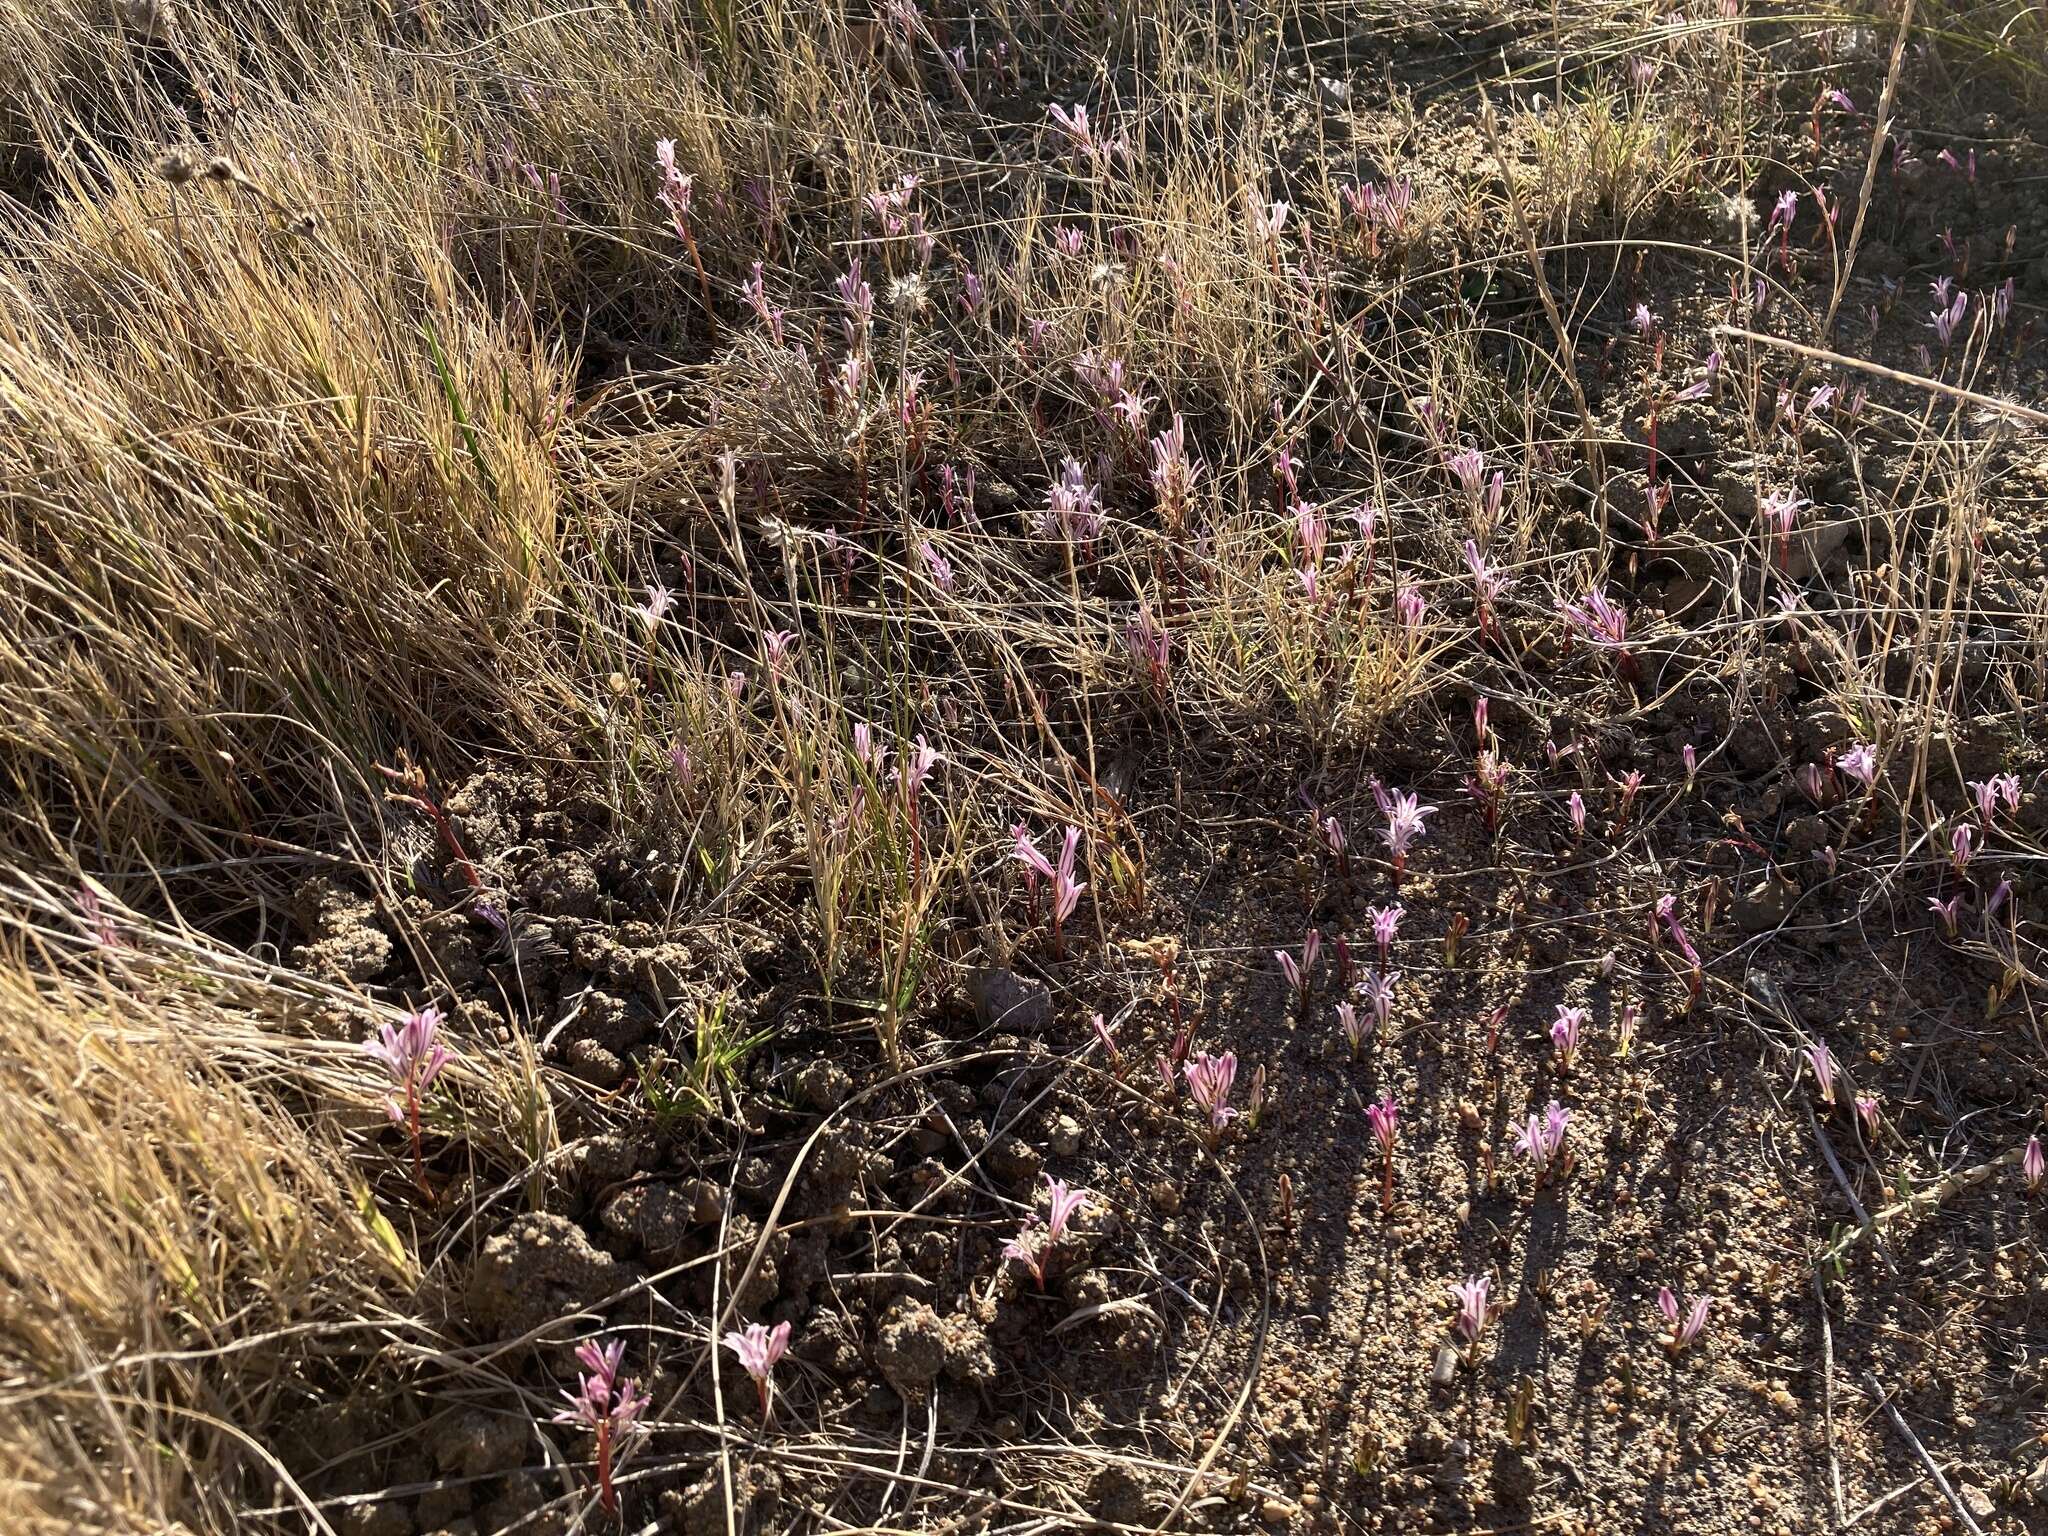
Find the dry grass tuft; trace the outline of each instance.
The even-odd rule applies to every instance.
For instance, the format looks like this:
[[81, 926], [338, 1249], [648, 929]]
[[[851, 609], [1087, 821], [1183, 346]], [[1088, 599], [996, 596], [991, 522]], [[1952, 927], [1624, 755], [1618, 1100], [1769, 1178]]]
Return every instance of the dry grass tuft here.
[[303, 1103], [245, 1072], [224, 1071], [215, 1052], [230, 1037], [249, 1050], [249, 1024], [187, 999], [128, 995], [116, 983], [56, 982], [33, 973], [17, 953], [0, 972], [0, 1115], [10, 1128], [0, 1151], [0, 1267], [6, 1304], [0, 1315], [0, 1440], [13, 1472], [0, 1489], [0, 1519], [10, 1530], [236, 1529], [235, 1487], [249, 1474], [261, 1485], [281, 1475], [270, 1451], [244, 1427], [270, 1423], [326, 1380], [327, 1361], [368, 1343], [373, 1319], [399, 1321], [413, 1266], [397, 1236], [366, 1203], [334, 1140], [305, 1118]]

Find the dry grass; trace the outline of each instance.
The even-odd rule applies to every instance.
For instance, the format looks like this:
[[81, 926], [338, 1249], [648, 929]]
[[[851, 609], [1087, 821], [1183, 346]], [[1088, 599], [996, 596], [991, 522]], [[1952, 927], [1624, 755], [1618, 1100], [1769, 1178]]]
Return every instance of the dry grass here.
[[[271, 1422], [384, 1317], [398, 1321], [412, 1277], [402, 1248], [368, 1221], [335, 1139], [305, 1117], [303, 1102], [248, 1072], [250, 1060], [299, 1049], [287, 1039], [253, 1036], [246, 1022], [179, 995], [127, 995], [115, 985], [54, 982], [34, 975], [17, 952], [0, 981], [0, 1109], [10, 1128], [0, 1160], [6, 1308], [0, 1319], [0, 1437], [13, 1470], [0, 1495], [0, 1516], [12, 1530], [158, 1530], [186, 1524], [225, 1529], [237, 1521], [232, 1469], [271, 1461], [251, 1432]], [[243, 1069], [222, 1065], [230, 1043]]]
[[[312, 859], [340, 860], [403, 905], [377, 767], [410, 753], [446, 784], [480, 760], [542, 765], [680, 844], [703, 875], [678, 917], [708, 930], [741, 914], [803, 930], [825, 991], [873, 999], [886, 1044], [924, 982], [1003, 930], [979, 883], [1015, 817], [1086, 826], [1097, 913], [1142, 907], [1146, 836], [1114, 792], [1122, 757], [1180, 753], [1194, 773], [1258, 763], [1305, 781], [1350, 772], [1387, 724], [1436, 731], [1481, 689], [1534, 722], [1587, 717], [1592, 666], [1564, 686], [1488, 649], [1460, 546], [1477, 536], [1517, 582], [1507, 610], [1532, 632], [1640, 545], [1642, 422], [1566, 388], [1560, 325], [1588, 370], [1638, 368], [1624, 317], [1674, 262], [1702, 341], [1726, 285], [1778, 284], [1762, 226], [1727, 223], [1727, 195], [1804, 182], [1750, 118], [1756, 77], [1778, 75], [1795, 122], [1820, 66], [1792, 28], [1725, 24], [1718, 7], [1511, 17], [1522, 56], [1463, 51], [1354, 127], [1315, 79], [1389, 9], [1291, 6], [1153, 18], [1144, 6], [880, 26], [833, 6], [589, 4], [5, 2], [0, 22], [0, 832], [12, 946], [0, 982], [0, 1448], [0, 1522], [12, 1529], [228, 1529], [304, 1503], [268, 1444], [277, 1424], [403, 1339], [441, 1348], [415, 1287], [447, 1250], [388, 1225], [365, 1190], [372, 1096], [342, 1035], [391, 1003], [318, 986], [198, 933], [272, 945]], [[1882, 480], [1843, 490], [1862, 550], [1807, 658], [1858, 736], [1895, 749], [1908, 824], [1955, 800], [1960, 736], [2023, 727], [2042, 708], [2048, 605], [1980, 578], [1979, 548], [2015, 432], [1935, 397], [1877, 409], [1895, 449]], [[1746, 407], [1697, 520], [1648, 557], [1723, 583], [1688, 636], [1642, 612], [1637, 640], [1661, 668], [1624, 721], [1697, 684], [1743, 711], [1764, 690], [1769, 543], [1739, 505], [1807, 467], [1771, 421], [1784, 358], [1729, 343], [1726, 386]], [[479, 1159], [516, 1187], [555, 1151], [546, 1076], [522, 1041], [467, 1039], [460, 1091]], [[943, 745], [957, 789], [913, 856], [886, 820], [849, 818], [859, 721]], [[1937, 37], [2038, 92], [2038, 12], [1945, 10]], [[1304, 495], [1338, 516], [1320, 600], [1304, 601], [1273, 459], [1301, 455]], [[1029, 517], [1070, 455], [1102, 486], [1105, 523], [1090, 549], [1031, 533]], [[1453, 485], [1414, 405], [1424, 396], [1508, 478], [1491, 518]], [[876, 298], [857, 394], [833, 383], [848, 348], [833, 283], [858, 254]], [[1146, 441], [1181, 413], [1201, 475], [1183, 507], [1157, 504]], [[658, 199], [657, 139], [696, 176], [691, 222], [717, 319]], [[1339, 188], [1408, 179], [1410, 221], [1368, 251]], [[1133, 152], [1108, 166], [1066, 152], [1043, 107], [1080, 100]], [[1122, 361], [1150, 420], [1121, 426], [1072, 365], [1083, 351]], [[933, 248], [880, 232], [862, 200], [911, 173]], [[70, 895], [88, 883], [134, 919], [128, 947], [94, 952]], [[1171, 680], [1156, 687], [1124, 641], [1140, 606], [1172, 627]], [[1336, 564], [1344, 513], [1380, 509], [1372, 578]], [[1987, 342], [1942, 376], [1994, 395], [2009, 387]], [[979, 483], [981, 516], [941, 514], [941, 470]], [[1286, 198], [1296, 220], [1264, 242], [1247, 208]], [[1536, 246], [1566, 299], [1553, 320], [1524, 258]], [[1786, 292], [1772, 322], [1814, 340], [1811, 304]], [[758, 259], [780, 340], [739, 296]], [[659, 631], [634, 613], [655, 582], [678, 592]], [[1483, 76], [1509, 164], [1494, 161], [1476, 111]], [[786, 667], [766, 663], [762, 636], [799, 635]], [[1396, 619], [1403, 586], [1428, 599], [1425, 622]], [[1897, 872], [1932, 867], [1902, 826]], [[1696, 376], [1674, 340], [1666, 386]], [[1971, 626], [2009, 638], [1980, 663]]]

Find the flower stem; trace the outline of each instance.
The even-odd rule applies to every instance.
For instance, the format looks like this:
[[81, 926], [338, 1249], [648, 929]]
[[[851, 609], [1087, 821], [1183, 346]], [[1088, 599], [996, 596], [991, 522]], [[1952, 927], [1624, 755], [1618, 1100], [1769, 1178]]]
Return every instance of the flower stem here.
[[412, 1144], [415, 1183], [422, 1193], [432, 1194], [424, 1177], [420, 1116], [421, 1110], [417, 1072], [408, 1079], [407, 1095], [408, 1121]]

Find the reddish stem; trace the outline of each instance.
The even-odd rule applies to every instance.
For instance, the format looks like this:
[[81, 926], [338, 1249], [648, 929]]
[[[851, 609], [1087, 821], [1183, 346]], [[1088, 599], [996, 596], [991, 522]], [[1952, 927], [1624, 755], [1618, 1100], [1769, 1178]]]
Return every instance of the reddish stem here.
[[600, 1489], [600, 1502], [604, 1510], [616, 1518], [620, 1512], [612, 1475], [611, 1423], [609, 1419], [599, 1421], [596, 1431], [596, 1443]]
[[715, 312], [712, 305], [707, 275], [691, 231], [688, 224], [679, 219], [677, 225], [693, 263], [699, 283], [700, 298], [712, 339], [716, 340], [717, 326]]

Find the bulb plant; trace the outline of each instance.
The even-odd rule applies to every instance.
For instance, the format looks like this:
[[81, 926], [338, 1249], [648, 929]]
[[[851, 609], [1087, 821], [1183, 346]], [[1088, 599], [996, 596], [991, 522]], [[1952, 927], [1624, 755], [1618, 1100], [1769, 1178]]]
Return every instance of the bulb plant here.
[[1452, 1329], [1460, 1342], [1460, 1354], [1468, 1365], [1473, 1363], [1478, 1344], [1493, 1316], [1490, 1294], [1490, 1276], [1478, 1275], [1450, 1287], [1451, 1296], [1458, 1306]]
[[1086, 1189], [1069, 1187], [1066, 1182], [1046, 1174], [1048, 1209], [1042, 1224], [1036, 1214], [1027, 1217], [1017, 1236], [1004, 1246], [1002, 1258], [1017, 1262], [1030, 1273], [1037, 1288], [1043, 1291], [1061, 1245], [1069, 1236], [1075, 1220], [1084, 1211], [1093, 1194]]
[[1657, 1297], [1657, 1308], [1666, 1325], [1659, 1341], [1674, 1359], [1695, 1344], [1705, 1328], [1710, 1308], [1710, 1298], [1696, 1297], [1689, 1306], [1682, 1309], [1679, 1299], [1669, 1287], [1661, 1287]]
[[1376, 1103], [1368, 1106], [1367, 1112], [1371, 1133], [1381, 1152], [1382, 1176], [1380, 1207], [1383, 1214], [1391, 1211], [1393, 1204], [1393, 1162], [1398, 1133], [1399, 1108], [1391, 1094], [1386, 1094]]
[[406, 1126], [411, 1144], [414, 1182], [423, 1193], [429, 1192], [424, 1171], [422, 1144], [422, 1110], [427, 1095], [451, 1058], [448, 1048], [439, 1038], [443, 1017], [439, 1009], [431, 1007], [408, 1013], [398, 1025], [387, 1023], [362, 1044], [363, 1052], [383, 1066], [395, 1089], [386, 1099], [386, 1111], [393, 1122]]
[[[1219, 1143], [1223, 1132], [1239, 1112], [1228, 1103], [1239, 1067], [1235, 1052], [1227, 1051], [1219, 1055], [1199, 1051], [1185, 1062], [1182, 1069], [1190, 1099], [1208, 1116], [1207, 1136], [1212, 1149]], [[1170, 1086], [1172, 1068], [1161, 1059]]]
[[[621, 1339], [604, 1344], [588, 1339], [575, 1352], [582, 1369], [577, 1393], [562, 1393], [569, 1406], [555, 1415], [555, 1422], [582, 1426], [594, 1435], [601, 1507], [616, 1519], [621, 1513], [613, 1477], [616, 1456], [623, 1445], [641, 1429], [640, 1418], [650, 1401], [634, 1378], [618, 1379], [625, 1346]], [[779, 1325], [785, 1343], [789, 1324]]]

